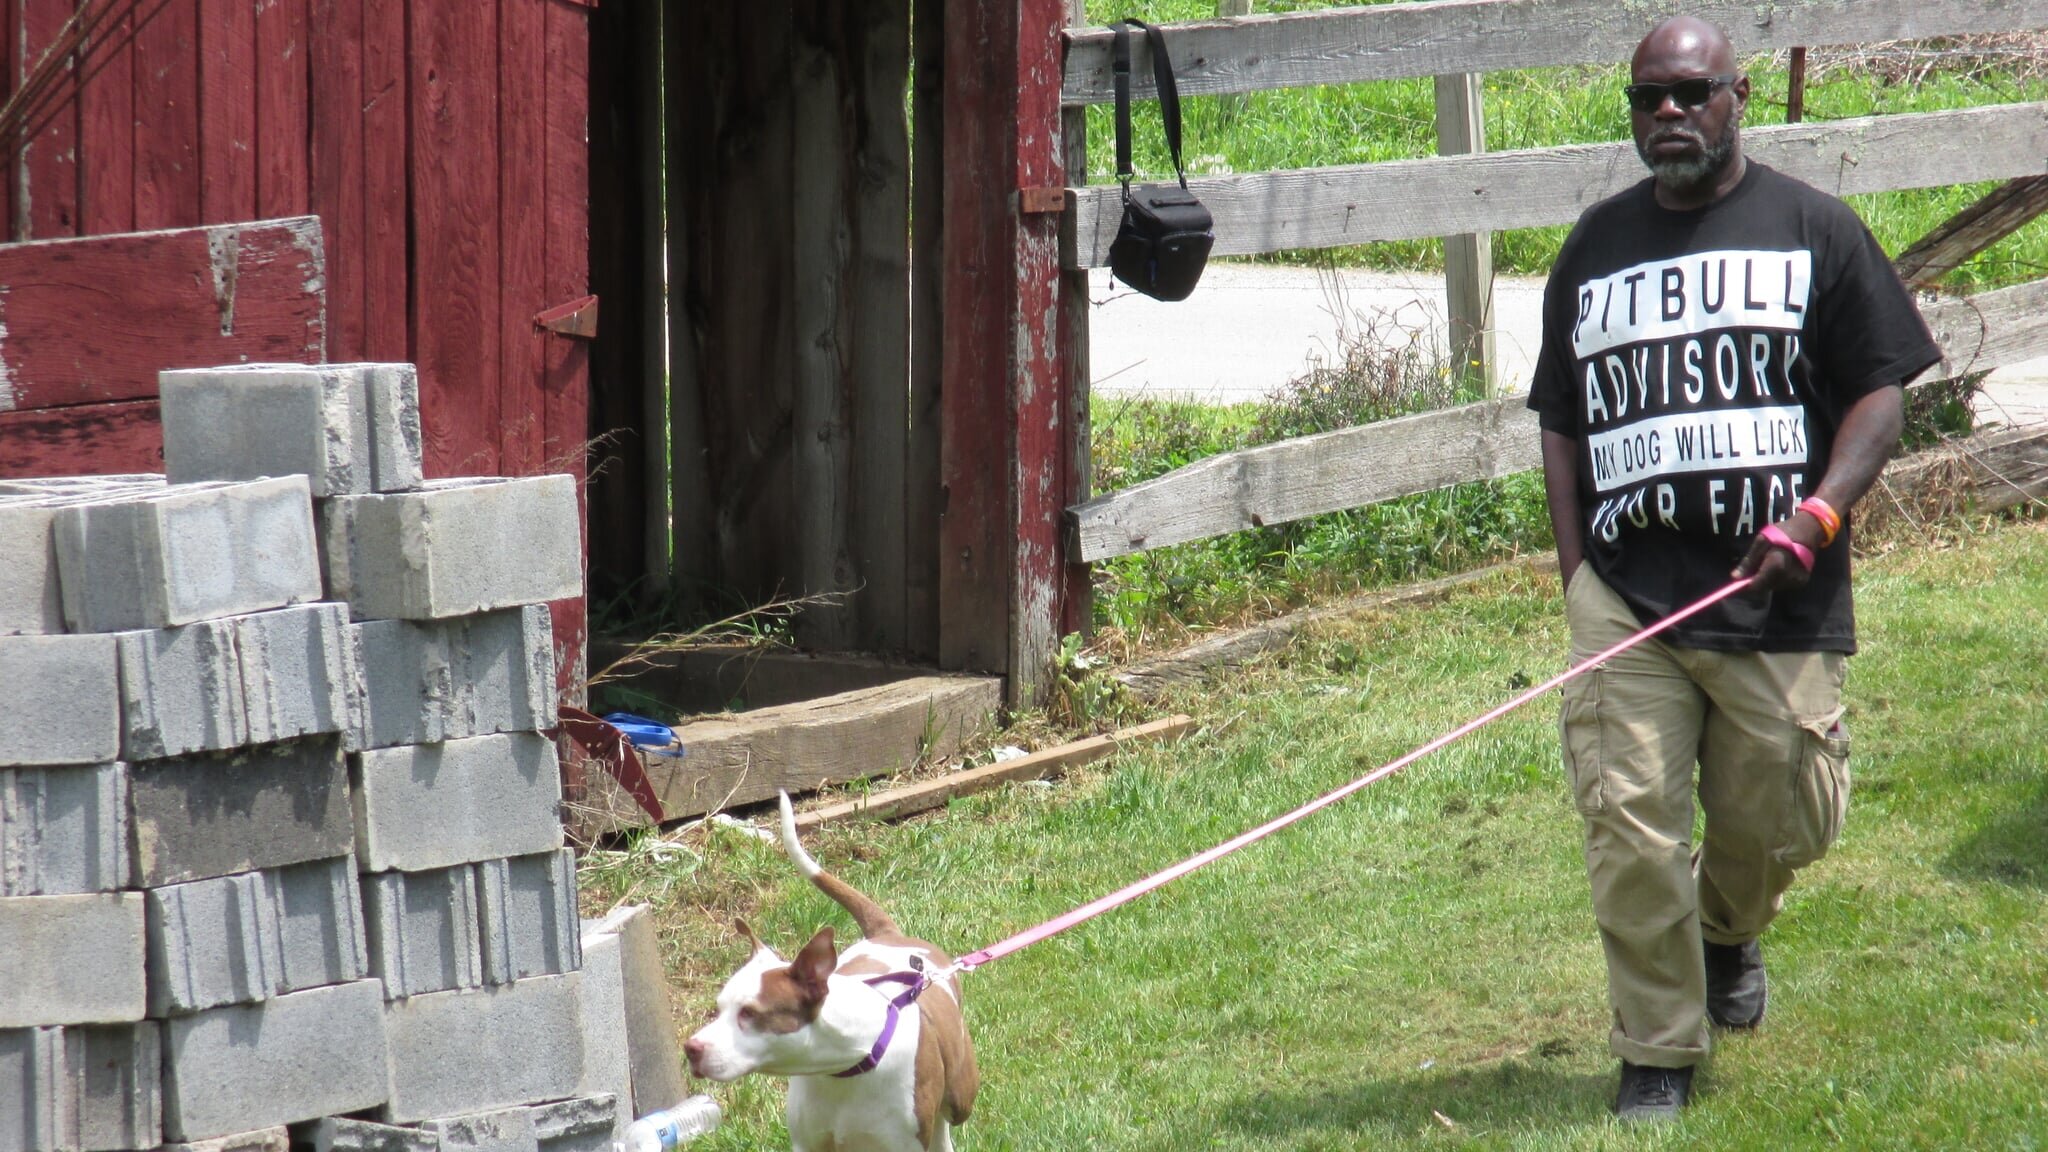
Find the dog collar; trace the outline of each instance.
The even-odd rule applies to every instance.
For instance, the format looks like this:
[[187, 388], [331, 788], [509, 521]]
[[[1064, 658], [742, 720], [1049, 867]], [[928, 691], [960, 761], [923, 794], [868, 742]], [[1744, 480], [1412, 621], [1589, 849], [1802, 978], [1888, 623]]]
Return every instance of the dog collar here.
[[852, 1067], [834, 1074], [835, 1078], [849, 1078], [875, 1070], [885, 1054], [896, 1030], [902, 1009], [914, 1003], [930, 983], [929, 975], [920, 970], [915, 972], [896, 972], [870, 978], [864, 982], [872, 987], [888, 983], [902, 983], [909, 986], [887, 1004], [886, 1017], [883, 1029], [866, 1057]]

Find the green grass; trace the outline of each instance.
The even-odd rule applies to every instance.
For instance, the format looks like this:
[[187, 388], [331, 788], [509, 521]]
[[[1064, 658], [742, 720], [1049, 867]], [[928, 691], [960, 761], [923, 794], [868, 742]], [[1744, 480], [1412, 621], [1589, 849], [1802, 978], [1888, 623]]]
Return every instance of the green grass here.
[[[1257, 92], [1238, 97], [1188, 97], [1183, 99], [1185, 150], [1191, 174], [1249, 173], [1422, 157], [1436, 154], [1432, 80], [1420, 78]], [[1495, 151], [1629, 139], [1629, 124], [1620, 89], [1627, 82], [1625, 61], [1611, 66], [1554, 68], [1487, 74], [1484, 83], [1487, 146]], [[1894, 83], [1868, 70], [1828, 69], [1806, 88], [1806, 119], [1810, 122], [2048, 99], [2048, 80], [2004, 71], [1935, 72], [1919, 83]], [[1850, 197], [1888, 252], [1894, 254], [1994, 187], [1981, 184]], [[1970, 290], [2032, 280], [2048, 269], [2048, 219], [2030, 224], [1949, 276], [1949, 285]], [[1494, 233], [1494, 268], [1501, 275], [1545, 275], [1568, 229], [1555, 227]], [[1439, 268], [1442, 260], [1439, 241], [1419, 239], [1336, 250], [1340, 264], [1384, 268]], [[1786, 122], [1787, 72], [1765, 57], [1746, 62], [1754, 85], [1746, 123], [1753, 128]], [[1127, 14], [1161, 22], [1214, 17], [1211, 0], [1143, 0], [1131, 4], [1090, 3], [1090, 19], [1100, 25]], [[1148, 106], [1136, 115], [1134, 158], [1140, 179], [1163, 179], [1172, 172], [1156, 113]], [[1102, 104], [1089, 109], [1090, 183], [1114, 181], [1113, 110]], [[1332, 3], [1258, 3], [1260, 13], [1330, 7]], [[1308, 255], [1286, 252], [1274, 258], [1298, 262]]]
[[[1672, 1131], [1623, 1131], [1605, 1117], [1615, 1069], [1605, 1050], [1604, 980], [1549, 703], [1539, 703], [1293, 829], [1114, 913], [968, 976], [966, 991], [985, 1081], [975, 1118], [957, 1134], [962, 1149], [1680, 1148], [2038, 1149], [2048, 1143], [2048, 766], [2048, 527], [2036, 521], [1963, 533], [1951, 547], [1897, 551], [1860, 567], [1862, 641], [1848, 687], [1857, 789], [1842, 842], [1796, 884], [1765, 943], [1774, 985], [1770, 1020], [1758, 1034], [1722, 1040], [1684, 1122]], [[1217, 843], [1403, 752], [1561, 666], [1567, 648], [1555, 580], [1506, 575], [1432, 609], [1366, 617], [1298, 641], [1285, 655], [1177, 702], [1207, 725], [1190, 744], [1124, 754], [1056, 788], [1011, 788], [904, 825], [826, 831], [810, 844], [821, 860], [890, 906], [909, 928], [965, 952]], [[682, 1017], [695, 1018], [742, 952], [722, 924], [736, 910], [785, 950], [842, 915], [764, 844], [723, 831], [585, 872], [587, 909], [628, 891], [658, 901]], [[755, 1077], [717, 1092], [731, 1118], [705, 1152], [783, 1145], [779, 1085]]]

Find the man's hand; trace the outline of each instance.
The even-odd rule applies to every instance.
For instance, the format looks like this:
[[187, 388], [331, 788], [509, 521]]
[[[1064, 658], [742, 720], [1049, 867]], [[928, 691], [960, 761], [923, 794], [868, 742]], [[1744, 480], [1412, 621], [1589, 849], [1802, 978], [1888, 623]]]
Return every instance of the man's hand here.
[[[1754, 577], [1755, 581], [1744, 593], [1759, 596], [1781, 591], [1797, 591], [1804, 588], [1811, 578], [1810, 573], [1790, 550], [1774, 544], [1762, 534], [1758, 532], [1749, 551], [1730, 575], [1735, 579]], [[1818, 520], [1808, 512], [1799, 511], [1778, 526], [1793, 540], [1818, 553], [1825, 533]]]

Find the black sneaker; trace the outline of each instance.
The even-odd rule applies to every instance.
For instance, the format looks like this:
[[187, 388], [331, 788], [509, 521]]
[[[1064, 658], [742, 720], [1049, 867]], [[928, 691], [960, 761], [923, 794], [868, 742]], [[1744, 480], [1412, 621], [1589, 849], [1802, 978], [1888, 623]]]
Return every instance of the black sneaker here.
[[1755, 1028], [1764, 1018], [1767, 1001], [1767, 978], [1759, 944], [1754, 940], [1738, 945], [1724, 945], [1707, 942], [1703, 946], [1706, 980], [1706, 1008], [1712, 1023], [1724, 1029], [1743, 1030]]
[[1675, 1121], [1688, 1104], [1694, 1068], [1668, 1068], [1637, 1065], [1623, 1060], [1615, 1113], [1623, 1121]]

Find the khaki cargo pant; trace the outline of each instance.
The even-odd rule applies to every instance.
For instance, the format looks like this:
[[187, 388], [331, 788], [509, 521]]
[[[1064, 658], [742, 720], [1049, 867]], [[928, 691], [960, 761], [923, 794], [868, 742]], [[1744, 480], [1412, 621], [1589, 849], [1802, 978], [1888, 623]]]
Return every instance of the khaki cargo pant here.
[[[1605, 952], [1614, 1022], [1609, 1044], [1614, 1055], [1637, 1064], [1682, 1068], [1700, 1061], [1709, 1049], [1701, 937], [1716, 943], [1742, 943], [1757, 937], [1774, 918], [1795, 870], [1822, 857], [1839, 832], [1848, 800], [1847, 734], [1839, 725], [1845, 656], [1838, 652], [1784, 653], [1717, 652], [1673, 647], [1651, 639], [1565, 685], [1561, 725], [1565, 766], [1586, 831], [1585, 855], [1594, 908]], [[1572, 578], [1565, 599], [1575, 662], [1586, 659], [1641, 629], [1631, 610], [1586, 564]], [[1705, 817], [1703, 844], [1693, 843], [1696, 764], [1697, 792]]]

